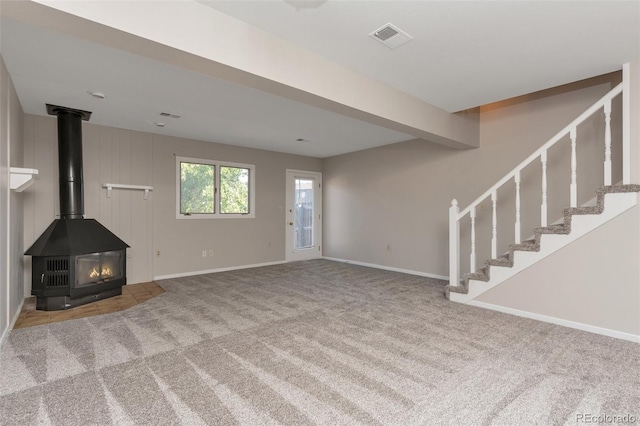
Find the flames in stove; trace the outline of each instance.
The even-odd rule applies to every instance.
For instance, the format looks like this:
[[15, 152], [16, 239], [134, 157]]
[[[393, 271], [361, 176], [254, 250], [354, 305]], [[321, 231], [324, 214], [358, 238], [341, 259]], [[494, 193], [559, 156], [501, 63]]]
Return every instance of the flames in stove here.
[[76, 258], [77, 267], [76, 272], [76, 287], [81, 287], [89, 285], [101, 284], [116, 279], [123, 278], [125, 274], [124, 251], [108, 251], [110, 252], [96, 253], [78, 256]]
[[89, 272], [89, 277], [92, 278], [96, 278], [107, 279], [112, 277], [113, 275], [111, 268], [108, 266], [104, 266], [100, 269], [95, 267]]

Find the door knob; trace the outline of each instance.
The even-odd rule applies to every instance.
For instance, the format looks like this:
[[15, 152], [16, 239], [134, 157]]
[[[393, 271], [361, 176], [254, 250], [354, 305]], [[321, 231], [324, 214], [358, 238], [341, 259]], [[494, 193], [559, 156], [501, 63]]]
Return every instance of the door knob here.
[[292, 226], [293, 224], [293, 222], [289, 222], [289, 225]]

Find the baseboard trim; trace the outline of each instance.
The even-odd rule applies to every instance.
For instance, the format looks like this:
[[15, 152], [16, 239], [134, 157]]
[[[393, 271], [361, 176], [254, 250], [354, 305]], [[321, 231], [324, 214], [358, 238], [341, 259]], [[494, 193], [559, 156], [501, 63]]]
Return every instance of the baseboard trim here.
[[222, 272], [238, 270], [260, 267], [276, 265], [280, 264], [287, 263], [286, 261], [277, 261], [273, 262], [268, 262], [253, 264], [219, 268], [213, 269], [188, 272], [173, 274], [155, 276], [153, 279], [155, 280], [159, 280], [177, 278], [200, 275]]
[[475, 300], [465, 302], [465, 304], [491, 310], [513, 315], [526, 318], [554, 324], [566, 327], [580, 330], [611, 337], [629, 341], [636, 343], [640, 343], [640, 335], [636, 335], [600, 327], [549, 316], [544, 315], [488, 303]]
[[369, 263], [338, 258], [329, 257], [323, 256], [322, 259], [338, 262], [373, 268], [378, 269], [385, 270], [402, 273], [419, 276], [449, 281], [449, 277], [440, 275], [411, 270], [399, 268], [376, 264]]
[[18, 308], [18, 309], [8, 327], [5, 329], [0, 337], [0, 349], [1, 349], [18, 319], [24, 305], [24, 300], [26, 299], [23, 299]]

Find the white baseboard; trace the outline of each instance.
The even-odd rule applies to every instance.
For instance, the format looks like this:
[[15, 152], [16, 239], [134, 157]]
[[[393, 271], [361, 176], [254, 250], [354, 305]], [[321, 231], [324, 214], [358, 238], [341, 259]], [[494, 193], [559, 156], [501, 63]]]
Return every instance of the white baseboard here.
[[440, 275], [405, 269], [381, 265], [350, 260], [323, 256], [322, 259], [333, 261], [350, 264], [367, 267], [396, 272], [425, 277], [438, 279], [448, 281], [450, 277]]
[[5, 329], [0, 337], [0, 349], [3, 346], [10, 332], [13, 328], [22, 310], [24, 303], [24, 299], [23, 299], [18, 308], [16, 313], [15, 314], [8, 327]]
[[273, 262], [269, 262], [254, 264], [227, 267], [205, 270], [172, 274], [156, 276], [155, 275], [154, 280], [159, 280], [176, 278], [192, 276], [214, 273], [237, 270], [268, 266], [282, 264], [288, 262], [284, 261], [277, 261]]
[[468, 305], [474, 306], [513, 315], [526, 318], [554, 324], [593, 333], [630, 341], [636, 343], [640, 343], [640, 335], [636, 335], [615, 330], [600, 327], [568, 320], [529, 312], [479, 301], [472, 300], [465, 303]]

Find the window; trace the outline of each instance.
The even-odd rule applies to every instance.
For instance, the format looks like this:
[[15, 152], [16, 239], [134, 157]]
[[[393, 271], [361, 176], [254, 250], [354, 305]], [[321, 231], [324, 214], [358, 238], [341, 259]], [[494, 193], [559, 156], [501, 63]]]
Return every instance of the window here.
[[176, 157], [177, 180], [176, 178], [177, 218], [232, 218], [236, 217], [249, 218], [255, 217], [254, 197], [255, 169], [254, 165], [231, 163], [209, 160], [180, 157]]
[[249, 214], [249, 179], [250, 171], [248, 168], [224, 166], [220, 165], [220, 214]]
[[201, 164], [184, 161], [180, 163], [180, 214], [186, 215], [199, 214], [215, 214], [215, 165], [209, 164]]

